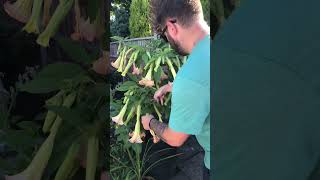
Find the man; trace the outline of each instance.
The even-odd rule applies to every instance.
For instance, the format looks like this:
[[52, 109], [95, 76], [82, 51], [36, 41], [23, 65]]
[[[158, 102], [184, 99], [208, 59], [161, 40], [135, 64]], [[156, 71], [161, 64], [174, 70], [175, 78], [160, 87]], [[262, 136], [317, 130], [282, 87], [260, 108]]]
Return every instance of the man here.
[[204, 19], [200, 0], [151, 0], [151, 14], [152, 24], [157, 33], [164, 39], [169, 42], [172, 48], [182, 55], [190, 55], [187, 61], [179, 71], [173, 83], [170, 83], [162, 87], [155, 93], [154, 98], [162, 103], [165, 94], [172, 91], [172, 103], [169, 124], [162, 123], [157, 120], [151, 115], [146, 115], [142, 117], [142, 123], [145, 130], [153, 130], [163, 141], [172, 146], [178, 147], [182, 145], [190, 135], [195, 135], [199, 143], [205, 149], [204, 168], [204, 179], [209, 179], [210, 159], [210, 34], [209, 36], [210, 29]]
[[214, 52], [213, 77], [214, 87], [213, 104], [215, 128], [214, 142], [214, 179], [221, 180], [301, 180], [320, 179], [317, 170], [320, 164], [320, 68], [320, 45], [320, 34], [319, 9], [320, 1], [313, 0], [303, 3], [297, 0], [286, 0], [280, 1], [276, 0], [260, 1], [249, 0], [241, 1], [241, 5], [224, 24], [215, 37], [214, 42]]

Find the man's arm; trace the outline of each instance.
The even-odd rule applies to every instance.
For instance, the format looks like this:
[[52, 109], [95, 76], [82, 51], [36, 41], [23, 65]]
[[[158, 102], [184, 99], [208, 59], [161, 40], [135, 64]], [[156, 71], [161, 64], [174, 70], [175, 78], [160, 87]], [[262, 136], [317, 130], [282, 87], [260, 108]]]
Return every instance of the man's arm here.
[[144, 128], [146, 130], [153, 130], [159, 138], [171, 146], [178, 147], [184, 144], [184, 143], [187, 139], [189, 136], [189, 134], [181, 133], [182, 132], [177, 132], [171, 129], [168, 125], [157, 120], [151, 115], [149, 114], [144, 115], [146, 116], [142, 116], [141, 120]]
[[153, 118], [150, 121], [150, 129], [154, 131], [159, 138], [168, 144], [175, 147], [178, 147], [184, 144], [184, 143], [190, 135], [183, 133], [179, 132], [175, 132], [175, 131], [168, 127], [168, 125], [157, 120]]

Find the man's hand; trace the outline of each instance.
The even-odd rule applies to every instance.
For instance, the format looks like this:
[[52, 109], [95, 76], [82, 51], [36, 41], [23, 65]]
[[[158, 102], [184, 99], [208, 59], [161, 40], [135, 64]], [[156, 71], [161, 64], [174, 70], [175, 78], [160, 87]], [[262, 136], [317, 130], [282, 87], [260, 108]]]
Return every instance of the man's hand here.
[[154, 95], [154, 98], [159, 104], [159, 100], [162, 106], [163, 105], [164, 95], [165, 97], [166, 93], [171, 92], [172, 88], [172, 84], [170, 81], [168, 84], [161, 87], [156, 91]]
[[150, 121], [153, 117], [154, 119], [154, 116], [150, 114], [147, 114], [143, 116], [142, 115], [141, 120], [142, 124], [144, 129], [146, 130], [150, 130], [149, 123], [150, 125]]

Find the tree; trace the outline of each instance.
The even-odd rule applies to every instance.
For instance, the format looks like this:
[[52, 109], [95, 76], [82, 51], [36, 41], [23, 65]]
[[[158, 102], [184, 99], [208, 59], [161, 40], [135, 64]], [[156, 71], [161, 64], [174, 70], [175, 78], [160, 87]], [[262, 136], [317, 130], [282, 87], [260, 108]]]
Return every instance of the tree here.
[[130, 32], [130, 36], [134, 38], [135, 37], [144, 37], [151, 36], [152, 32], [151, 30], [151, 26], [149, 20], [149, 4], [148, 0], [132, 0], [132, 2], [130, 8], [129, 28]]
[[112, 36], [116, 36], [127, 37], [130, 35], [129, 28], [129, 12], [126, 8], [122, 7], [117, 7], [119, 8], [115, 8], [113, 14], [114, 12], [114, 20], [113, 18], [110, 22], [110, 28]]
[[210, 11], [211, 23], [211, 28], [213, 28], [213, 34], [211, 35], [215, 34], [218, 30], [223, 24], [226, 19], [231, 15], [234, 10], [240, 6], [240, 4], [241, 0], [213, 0], [210, 5], [211, 5]]
[[208, 22], [206, 23], [210, 24], [210, 5], [208, 0], [201, 0], [202, 7], [203, 11], [204, 19]]

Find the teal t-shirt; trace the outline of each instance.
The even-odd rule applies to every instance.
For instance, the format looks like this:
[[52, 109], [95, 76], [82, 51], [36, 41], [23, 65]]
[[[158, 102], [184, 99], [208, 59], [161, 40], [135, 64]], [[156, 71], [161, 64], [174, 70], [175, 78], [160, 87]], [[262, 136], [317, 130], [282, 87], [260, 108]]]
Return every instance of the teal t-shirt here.
[[208, 35], [201, 39], [193, 49], [186, 63], [180, 69], [173, 83], [171, 112], [169, 122], [169, 127], [175, 131], [193, 135], [195, 135], [199, 143], [205, 149], [205, 155], [204, 162], [207, 168], [210, 169], [210, 36]]

